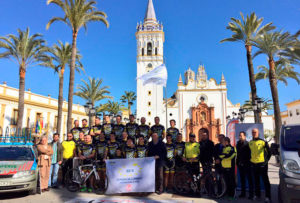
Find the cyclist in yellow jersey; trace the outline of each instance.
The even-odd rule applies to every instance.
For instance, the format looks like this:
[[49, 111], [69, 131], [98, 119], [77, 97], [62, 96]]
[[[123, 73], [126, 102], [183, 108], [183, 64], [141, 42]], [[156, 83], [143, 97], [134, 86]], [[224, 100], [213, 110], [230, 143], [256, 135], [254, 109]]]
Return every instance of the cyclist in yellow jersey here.
[[265, 190], [265, 201], [266, 203], [271, 201], [271, 188], [269, 179], [268, 174], [268, 162], [271, 156], [271, 154], [269, 146], [267, 142], [260, 138], [259, 137], [259, 130], [255, 127], [252, 131], [252, 135], [253, 139], [249, 142], [249, 145], [251, 153], [251, 158], [250, 160], [252, 169], [253, 169], [255, 188], [255, 199], [260, 198], [261, 194], [260, 185], [260, 176], [262, 179], [264, 184]]
[[226, 183], [227, 188], [226, 193], [228, 196], [229, 200], [233, 200], [234, 198], [235, 190], [236, 186], [235, 179], [235, 165], [236, 151], [234, 147], [230, 145], [230, 139], [229, 137], [225, 137], [223, 141], [223, 147], [224, 145], [222, 152], [219, 156], [221, 160], [222, 170], [223, 175]]
[[189, 143], [188, 141], [185, 145], [185, 148], [183, 156], [183, 161], [185, 161], [188, 165], [188, 167], [190, 167], [192, 173], [194, 173], [191, 175], [195, 175], [198, 176], [200, 172], [199, 160], [200, 154], [200, 147], [199, 143], [196, 142], [196, 139], [195, 134], [190, 134], [189, 137]]
[[73, 168], [73, 158], [75, 155], [76, 145], [74, 141], [73, 140], [73, 135], [71, 132], [67, 133], [67, 140], [62, 142], [63, 154], [62, 172], [62, 182], [64, 187], [65, 176], [68, 170], [72, 168]]

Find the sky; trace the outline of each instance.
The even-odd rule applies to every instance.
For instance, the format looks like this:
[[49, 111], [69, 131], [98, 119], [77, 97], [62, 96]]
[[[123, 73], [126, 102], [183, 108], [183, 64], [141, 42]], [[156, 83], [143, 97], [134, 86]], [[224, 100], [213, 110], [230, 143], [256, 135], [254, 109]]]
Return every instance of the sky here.
[[[215, 78], [219, 83], [223, 72], [227, 83], [229, 101], [235, 104], [239, 103], [243, 104], [249, 97], [250, 90], [245, 48], [241, 43], [220, 43], [220, 40], [231, 36], [231, 32], [226, 27], [231, 17], [240, 18], [240, 11], [246, 15], [254, 12], [260, 17], [264, 17], [264, 23], [273, 22], [277, 29], [294, 33], [300, 29], [300, 0], [153, 0], [157, 18], [164, 26], [165, 37], [164, 52], [168, 74], [167, 92], [169, 97], [176, 91], [179, 75], [184, 73], [190, 66], [195, 72], [200, 64], [204, 65], [209, 78]], [[137, 22], [143, 21], [148, 0], [97, 0], [97, 8], [107, 13], [110, 25], [108, 29], [101, 23], [89, 23], [87, 33], [82, 29], [79, 34], [77, 43], [78, 48], [83, 57], [82, 62], [86, 71], [80, 74], [76, 72], [75, 81], [75, 89], [82, 79], [87, 80], [89, 76], [103, 79], [103, 85], [108, 85], [115, 102], [119, 100], [124, 91], [136, 91], [136, 42], [135, 35]], [[53, 23], [49, 30], [45, 28], [48, 21], [55, 16], [63, 16], [62, 10], [54, 5], [47, 5], [45, 0], [0, 0], [0, 37], [9, 34], [17, 34], [18, 27], [23, 30], [29, 27], [31, 33], [41, 33], [49, 45], [53, 45], [58, 40], [71, 43], [72, 36], [70, 28], [61, 22]], [[36, 66], [27, 68], [25, 90], [30, 88], [32, 92], [46, 96], [50, 95], [54, 98], [58, 98], [58, 76], [53, 70], [43, 67]], [[0, 83], [6, 81], [8, 86], [18, 88], [18, 66], [12, 61], [5, 59], [0, 59]], [[283, 83], [278, 83], [281, 111], [286, 109], [286, 103], [300, 98], [300, 87], [294, 80], [288, 80], [289, 84], [287, 88]], [[271, 94], [268, 81], [257, 81], [258, 96], [271, 99]], [[259, 65], [267, 65], [267, 57], [264, 55], [254, 58], [254, 67], [256, 72]], [[69, 75], [68, 69], [65, 73], [64, 90], [64, 98], [67, 99]], [[74, 103], [84, 104], [85, 101], [74, 95]], [[300, 67], [296, 67], [296, 71], [300, 71]]]

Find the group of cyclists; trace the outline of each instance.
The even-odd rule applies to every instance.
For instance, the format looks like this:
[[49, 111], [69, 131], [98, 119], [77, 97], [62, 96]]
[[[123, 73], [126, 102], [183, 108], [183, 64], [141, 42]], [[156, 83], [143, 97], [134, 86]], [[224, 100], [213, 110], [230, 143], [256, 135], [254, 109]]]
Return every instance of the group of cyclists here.
[[[226, 194], [230, 200], [235, 198], [236, 180], [235, 166], [239, 167], [242, 184], [242, 191], [239, 197], [242, 198], [246, 197], [246, 178], [249, 185], [249, 199], [256, 199], [260, 198], [260, 189], [259, 180], [261, 176], [265, 184], [266, 196], [265, 202], [270, 202], [270, 185], [267, 173], [267, 163], [270, 158], [270, 151], [267, 143], [263, 140], [259, 138], [259, 133], [257, 129], [252, 130], [253, 139], [249, 144], [246, 140], [246, 133], [241, 131], [239, 141], [236, 148], [230, 144], [230, 139], [222, 134], [218, 135], [218, 143], [214, 144], [209, 138], [209, 131], [204, 128], [200, 130], [198, 143], [195, 134], [188, 135], [188, 142], [184, 142], [182, 135], [179, 130], [175, 127], [176, 123], [175, 120], [170, 120], [170, 127], [166, 131], [164, 126], [160, 124], [159, 116], [154, 118], [155, 124], [151, 127], [146, 124], [146, 119], [142, 116], [140, 125], [135, 122], [135, 117], [130, 114], [129, 121], [125, 126], [121, 122], [121, 116], [116, 117], [115, 123], [111, 123], [110, 117], [106, 114], [102, 125], [99, 117], [95, 117], [95, 125], [89, 128], [87, 120], [83, 118], [81, 128], [77, 119], [74, 123], [74, 127], [67, 135], [67, 140], [62, 142], [63, 156], [62, 174], [64, 183], [66, 174], [73, 166], [73, 158], [77, 157], [82, 160], [82, 164], [91, 164], [92, 160], [99, 160], [98, 171], [99, 175], [102, 180], [106, 178], [105, 163], [105, 159], [118, 159], [143, 158], [148, 156], [155, 157], [156, 161], [156, 193], [160, 194], [164, 192], [173, 192], [174, 184], [174, 173], [184, 165], [188, 168], [192, 175], [198, 176], [200, 173], [200, 164], [202, 169], [203, 174], [210, 172], [213, 167], [215, 172], [222, 175], [226, 183]], [[80, 191], [92, 192], [91, 183], [84, 187], [82, 187]]]

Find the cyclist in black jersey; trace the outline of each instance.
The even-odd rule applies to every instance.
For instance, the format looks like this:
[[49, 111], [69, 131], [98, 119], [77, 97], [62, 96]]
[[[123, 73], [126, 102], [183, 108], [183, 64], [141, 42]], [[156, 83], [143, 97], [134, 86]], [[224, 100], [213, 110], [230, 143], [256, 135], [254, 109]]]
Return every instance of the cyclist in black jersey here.
[[115, 134], [113, 133], [110, 134], [110, 139], [108, 143], [108, 158], [110, 159], [114, 159], [116, 156], [116, 151], [120, 146], [118, 142], [117, 142], [115, 138]]
[[116, 140], [120, 143], [122, 140], [122, 133], [124, 132], [125, 128], [126, 127], [122, 124], [121, 123], [121, 117], [119, 114], [116, 118], [116, 124], [114, 124], [113, 128], [113, 132], [116, 136]]
[[173, 119], [171, 120], [170, 121], [170, 125], [171, 127], [167, 129], [167, 134], [170, 134], [172, 137], [172, 142], [175, 143], [176, 141], [177, 136], [179, 132], [179, 130], [175, 127], [176, 123], [177, 122]]
[[129, 118], [130, 122], [126, 124], [126, 131], [128, 135], [128, 137], [130, 137], [134, 142], [135, 144], [137, 133], [138, 125], [139, 124], [135, 123], [135, 119], [134, 115], [130, 115]]
[[101, 132], [103, 132], [105, 136], [105, 138], [108, 142], [110, 139], [110, 135], [113, 131], [113, 125], [114, 124], [110, 123], [110, 119], [109, 115], [105, 115], [104, 118], [104, 122], [102, 126]]
[[139, 125], [137, 131], [137, 135], [142, 136], [144, 137], [144, 141], [147, 146], [148, 142], [148, 141], [150, 137], [150, 128], [147, 124], [146, 126], [146, 121], [145, 117], [142, 117], [141, 120], [141, 125]]
[[81, 128], [79, 126], [79, 122], [80, 121], [76, 120], [74, 122], [74, 128], [73, 128], [69, 131], [73, 134], [73, 138], [75, 141], [79, 139], [79, 134], [81, 130]]
[[82, 119], [82, 126], [81, 131], [83, 131], [84, 135], [88, 135], [90, 131], [90, 129], [88, 125], [87, 119]]
[[[91, 164], [91, 160], [95, 158], [95, 148], [93, 144], [92, 143], [92, 139], [90, 135], [85, 135], [84, 138], [84, 144], [80, 147], [79, 154], [79, 159], [83, 161], [83, 165], [90, 164]], [[87, 192], [92, 192], [92, 188], [91, 187], [93, 184], [92, 179], [89, 179], [89, 184], [87, 189], [84, 185], [84, 187], [82, 187], [80, 191], [82, 192], [89, 191]], [[84, 170], [82, 171], [89, 172], [90, 168], [86, 167], [82, 169]]]
[[76, 151], [75, 151], [77, 156], [79, 156], [79, 152], [81, 147], [84, 143], [84, 134], [81, 130], [79, 133], [79, 137], [76, 141], [75, 139], [74, 141], [76, 145]]
[[95, 125], [91, 127], [89, 134], [91, 135], [93, 139], [93, 143], [97, 143], [95, 142], [99, 140], [100, 132], [101, 134], [102, 125], [100, 123], [100, 119], [101, 118], [97, 117], [95, 119]]
[[127, 143], [128, 135], [126, 131], [125, 130], [122, 134], [122, 139], [120, 143], [119, 141], [120, 147], [122, 150], [123, 151], [124, 151], [124, 147], [125, 149]]
[[148, 153], [147, 148], [146, 144], [145, 146], [144, 136], [139, 136], [138, 141], [138, 145], [136, 146], [137, 158], [143, 158], [147, 157]]
[[130, 137], [127, 141], [126, 147], [124, 149], [123, 154], [124, 158], [128, 159], [131, 158], [135, 158], [136, 156], [136, 149], [132, 139]]
[[180, 133], [178, 133], [175, 144], [175, 166], [176, 168], [180, 168], [184, 166], [183, 155], [185, 147], [185, 143], [186, 142], [182, 141], [182, 134]]
[[100, 140], [97, 140], [95, 144], [96, 156], [96, 160], [98, 160], [101, 162], [99, 163], [98, 163], [97, 167], [98, 175], [99, 173], [101, 184], [100, 182], [101, 188], [104, 188], [105, 186], [105, 180], [106, 174], [105, 176], [106, 170], [105, 161], [107, 157], [108, 149], [108, 145], [105, 139], [105, 137], [103, 133], [101, 133], [99, 139]]
[[151, 132], [151, 134], [156, 133], [157, 133], [160, 141], [163, 141], [164, 140], [166, 135], [165, 131], [165, 127], [161, 125], [160, 124], [160, 119], [159, 117], [155, 117], [154, 120], [155, 121], [155, 125], [152, 126], [150, 130]]
[[171, 191], [173, 188], [173, 182], [175, 170], [175, 158], [174, 160], [175, 154], [175, 146], [172, 142], [172, 135], [168, 134], [166, 137], [167, 142], [165, 146], [166, 146], [167, 155], [166, 158], [164, 169], [164, 186], [165, 190]]
[[120, 147], [116, 149], [116, 156], [112, 159], [123, 159], [124, 158], [122, 153], [122, 149]]

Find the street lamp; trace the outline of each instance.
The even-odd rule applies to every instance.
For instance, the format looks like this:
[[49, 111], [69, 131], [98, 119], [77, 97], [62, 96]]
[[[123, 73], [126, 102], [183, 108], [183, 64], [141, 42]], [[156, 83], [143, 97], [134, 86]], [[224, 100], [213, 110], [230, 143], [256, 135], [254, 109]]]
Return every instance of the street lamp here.
[[261, 98], [257, 97], [255, 98], [255, 102], [253, 106], [252, 107], [254, 112], [257, 111], [259, 115], [259, 123], [262, 123], [261, 118], [261, 113], [262, 111], [264, 106], [264, 102]]
[[240, 108], [239, 110], [238, 117], [241, 122], [242, 124], [245, 118], [245, 115], [247, 111], [247, 109]]
[[91, 127], [92, 121], [92, 116], [96, 115], [96, 110], [91, 102], [90, 101], [88, 102], [84, 105], [84, 108], [86, 113], [89, 117], [89, 127]]

